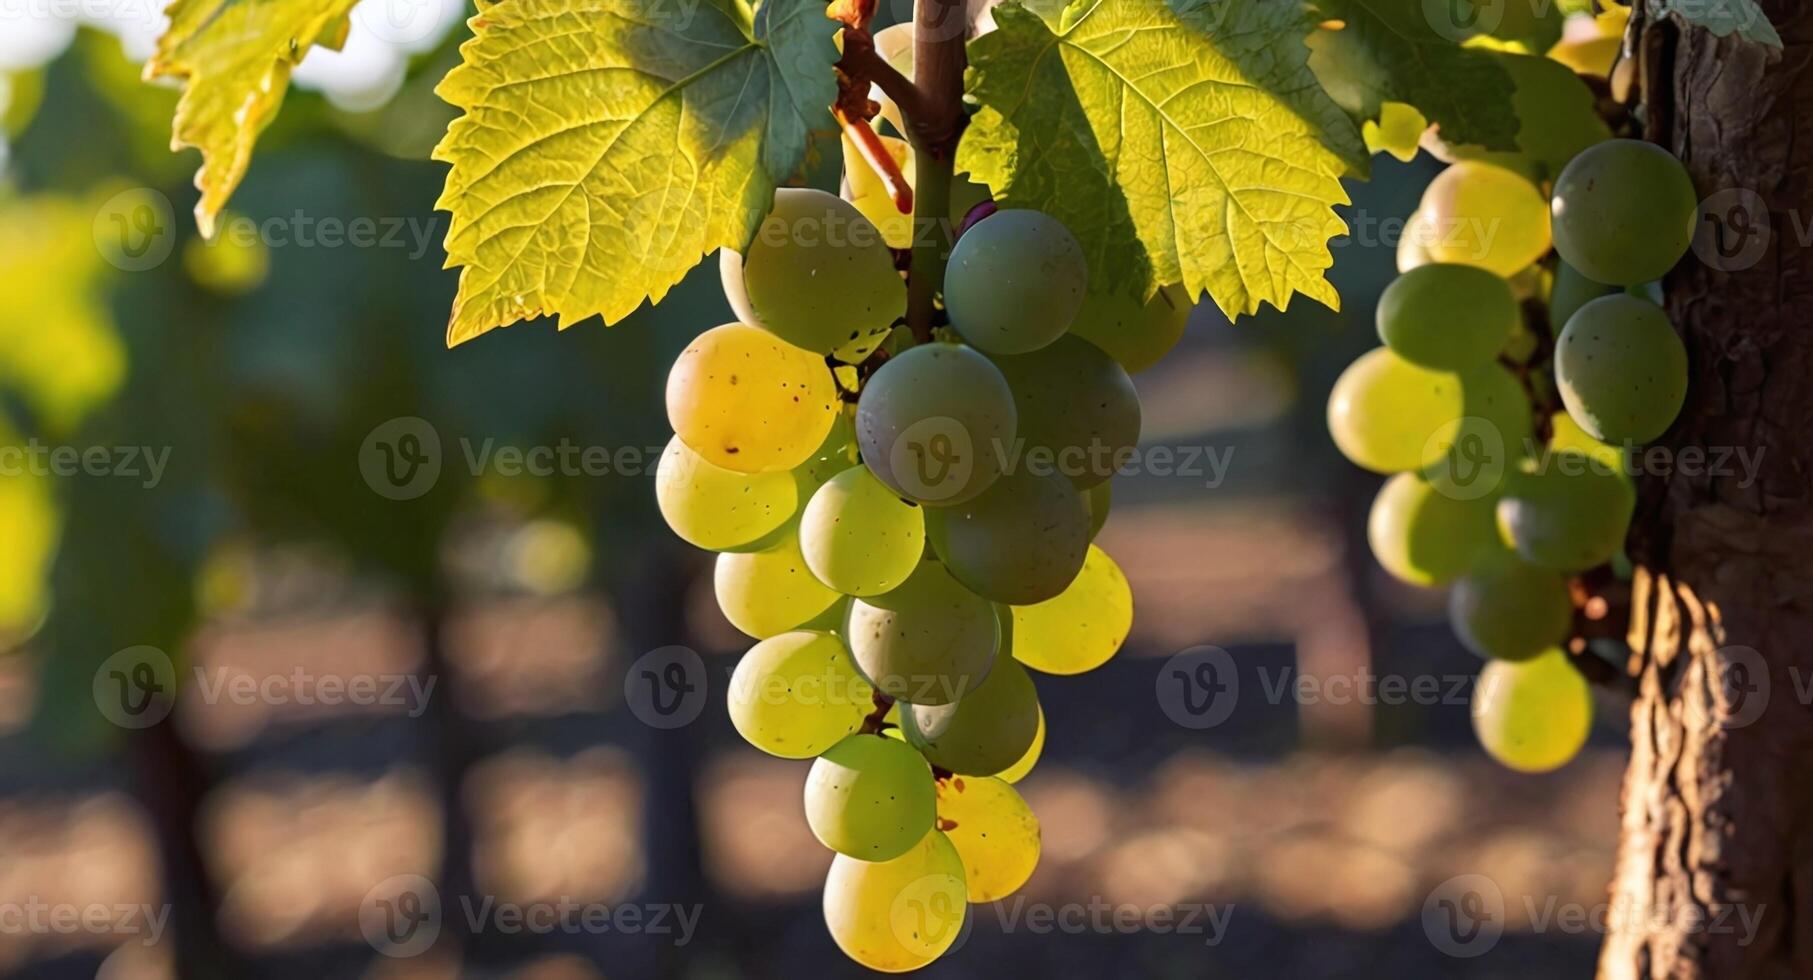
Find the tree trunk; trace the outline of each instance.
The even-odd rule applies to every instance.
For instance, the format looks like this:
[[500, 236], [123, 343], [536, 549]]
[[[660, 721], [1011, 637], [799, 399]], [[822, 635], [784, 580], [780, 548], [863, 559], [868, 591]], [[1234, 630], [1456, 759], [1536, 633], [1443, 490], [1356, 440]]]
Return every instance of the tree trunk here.
[[[1689, 349], [1692, 385], [1682, 417], [1660, 444], [1671, 463], [1643, 465], [1639, 509], [1630, 544], [1638, 569], [1632, 601], [1630, 670], [1639, 687], [1631, 716], [1632, 753], [1623, 792], [1621, 841], [1599, 974], [1606, 980], [1762, 980], [1813, 976], [1813, 605], [1813, 251], [1806, 226], [1813, 214], [1813, 9], [1802, 0], [1763, 0], [1762, 6], [1785, 40], [1785, 51], [1774, 57], [1760, 46], [1663, 21], [1647, 26], [1640, 47], [1650, 138], [1683, 158], [1704, 200], [1703, 237], [1667, 280], [1668, 308]], [[1724, 453], [1749, 452], [1753, 467]]]

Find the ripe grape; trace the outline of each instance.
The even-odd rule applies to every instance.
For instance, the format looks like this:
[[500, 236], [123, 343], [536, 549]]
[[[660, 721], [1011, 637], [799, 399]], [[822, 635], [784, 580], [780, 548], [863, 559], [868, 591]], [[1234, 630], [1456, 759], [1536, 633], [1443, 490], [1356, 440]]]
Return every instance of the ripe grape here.
[[1440, 431], [1429, 447], [1431, 458], [1423, 470], [1423, 477], [1447, 495], [1463, 498], [1476, 498], [1500, 491], [1513, 466], [1533, 445], [1534, 418], [1529, 395], [1517, 377], [1498, 363], [1489, 363], [1460, 375], [1464, 416]]
[[1698, 199], [1690, 177], [1678, 159], [1660, 147], [1640, 140], [1614, 139], [1592, 146], [1575, 157], [1556, 179], [1552, 201], [1556, 250], [1563, 259], [1593, 281], [1619, 286], [1630, 286], [1662, 278], [1688, 250], [1695, 229]]
[[1132, 590], [1118, 566], [1099, 546], [1091, 545], [1081, 573], [1060, 596], [1039, 604], [1012, 607], [1007, 647], [1013, 658], [1028, 667], [1048, 674], [1071, 675], [1088, 672], [1107, 662], [1117, 652], [1130, 632], [1133, 618]]
[[710, 462], [735, 472], [758, 473], [788, 470], [806, 461], [823, 442], [837, 414], [837, 396], [830, 372], [822, 358], [785, 343], [765, 331], [743, 324], [726, 324], [703, 333], [686, 348], [672, 368], [666, 386], [666, 404], [670, 423], [681, 441]]
[[838, 601], [840, 594], [819, 582], [809, 569], [801, 551], [797, 528], [789, 528], [771, 548], [757, 552], [723, 554], [718, 557], [713, 575], [716, 598], [726, 618], [739, 630], [759, 640], [785, 632], [815, 619]]
[[1399, 356], [1421, 367], [1460, 372], [1492, 362], [1518, 328], [1521, 320], [1516, 299], [1504, 279], [1478, 268], [1454, 264], [1430, 264], [1401, 275], [1386, 288], [1379, 300], [1376, 317], [1380, 339]]
[[839, 855], [833, 860], [825, 885], [823, 907], [827, 927], [838, 947], [850, 958], [869, 969], [887, 973], [903, 973], [932, 963], [960, 937], [967, 910], [963, 863], [953, 843], [943, 834], [934, 830], [904, 854], [890, 861], [870, 862]]
[[1066, 336], [1035, 352], [995, 359], [1012, 390], [1018, 418], [1018, 430], [1027, 465], [1058, 469], [1082, 490], [1108, 480], [1134, 457], [1139, 440], [1141, 412], [1138, 394], [1125, 369], [1101, 349], [1078, 337]]
[[885, 595], [852, 600], [845, 635], [859, 669], [872, 685], [898, 700], [934, 705], [955, 702], [986, 677], [1001, 645], [1001, 627], [993, 604], [962, 587], [939, 562], [927, 559], [901, 587]]
[[1482, 162], [1464, 160], [1447, 168], [1431, 182], [1422, 199], [1420, 211], [1430, 234], [1425, 248], [1435, 262], [1473, 265], [1509, 279], [1542, 257], [1550, 247], [1549, 210], [1539, 190], [1524, 177], [1507, 169]]
[[1502, 764], [1520, 772], [1541, 773], [1558, 769], [1576, 756], [1589, 735], [1592, 719], [1592, 699], [1586, 681], [1561, 650], [1552, 648], [1526, 661], [1493, 660], [1482, 669], [1473, 693], [1471, 711], [1475, 732], [1486, 752]]
[[905, 288], [881, 231], [852, 204], [830, 193], [810, 188], [778, 188], [772, 207], [743, 255], [728, 248], [720, 250], [720, 272], [726, 295], [740, 321], [768, 330], [788, 344], [822, 356], [847, 347], [857, 362], [879, 343], [905, 308]]
[[1408, 362], [1384, 346], [1360, 356], [1334, 383], [1328, 406], [1328, 426], [1338, 448], [1353, 463], [1376, 472], [1387, 473], [1419, 469], [1446, 447], [1432, 442], [1465, 413], [1464, 394], [1457, 374], [1431, 370]]
[[1071, 333], [1092, 343], [1110, 355], [1130, 374], [1141, 372], [1155, 365], [1178, 344], [1184, 333], [1194, 306], [1188, 293], [1181, 285], [1174, 284], [1161, 287], [1150, 300], [1142, 303], [1132, 296], [1109, 290], [1090, 291], [1071, 328]]
[[1628, 456], [1634, 451], [1631, 447], [1609, 445], [1599, 441], [1584, 431], [1567, 411], [1556, 411], [1550, 416], [1551, 433], [1547, 449], [1551, 452], [1573, 451], [1584, 455], [1604, 468], [1628, 478], [1632, 471]]
[[1010, 657], [998, 658], [986, 677], [955, 703], [943, 705], [904, 704], [901, 714], [901, 729], [905, 737], [932, 764], [955, 773], [980, 776], [992, 775], [1012, 767], [1030, 748], [1036, 736], [1040, 709], [1036, 689], [1025, 668]]
[[1554, 329], [1562, 329], [1576, 312], [1590, 301], [1617, 292], [1617, 288], [1591, 280], [1563, 260], [1558, 259], [1549, 298], [1549, 322]]
[[1021, 759], [995, 777], [1009, 783], [1017, 783], [1033, 770], [1040, 758], [1046, 738], [1046, 720], [1041, 708], [1038, 717], [1038, 723], [1033, 742]]
[[1381, 566], [1399, 580], [1418, 586], [1444, 585], [1474, 568], [1478, 563], [1502, 549], [1496, 533], [1493, 498], [1458, 499], [1442, 493], [1414, 473], [1401, 473], [1388, 480], [1374, 500], [1368, 522], [1369, 544]]
[[1027, 604], [1045, 601], [1059, 595], [1080, 572], [1089, 545], [1090, 511], [1083, 495], [1064, 476], [1054, 472], [1038, 474], [1024, 467], [1004, 475], [975, 499], [956, 506], [928, 509], [925, 524], [934, 552], [958, 581], [979, 595], [998, 602]]
[[1406, 220], [1396, 250], [1396, 267], [1399, 273], [1406, 273], [1435, 261], [1429, 253], [1429, 246], [1436, 236], [1436, 232], [1428, 222], [1422, 208], [1417, 208]]
[[1557, 572], [1538, 568], [1509, 557], [1489, 563], [1458, 580], [1449, 594], [1450, 621], [1462, 644], [1483, 658], [1524, 661], [1566, 640], [1573, 616], [1573, 606], [1565, 579]]
[[1026, 883], [1037, 866], [1041, 848], [1040, 826], [1036, 817], [1019, 793], [1007, 782], [999, 778], [955, 777], [938, 785], [937, 807], [946, 835], [961, 856], [969, 901], [976, 904], [996, 901], [1008, 897]]
[[722, 551], [746, 547], [779, 530], [799, 508], [798, 488], [793, 474], [777, 472], [748, 474], [725, 469], [702, 458], [676, 436], [667, 445], [656, 470], [656, 495], [660, 511], [671, 529], [690, 544], [707, 550]]
[[1634, 492], [1621, 473], [1608, 470], [1603, 463], [1576, 451], [1548, 452], [1531, 472], [1513, 474], [1496, 509], [1501, 538], [1529, 563], [1557, 571], [1578, 572], [1610, 560], [1621, 548], [1634, 507]]
[[866, 467], [852, 467], [832, 478], [812, 496], [802, 515], [800, 530], [801, 549], [809, 568], [820, 581], [844, 595], [871, 596], [890, 591], [902, 584], [917, 566], [925, 550], [926, 524], [921, 507], [907, 502], [879, 482]]
[[1001, 474], [1004, 456], [1016, 437], [1015, 397], [998, 367], [973, 348], [955, 344], [931, 343], [909, 349], [885, 362], [865, 383], [858, 406], [856, 428], [864, 462], [885, 485], [901, 495], [923, 503], [950, 506], [976, 497]]
[[857, 732], [873, 706], [872, 689], [856, 672], [843, 643], [834, 635], [826, 632], [790, 631], [759, 642], [740, 659], [732, 675], [727, 697], [732, 724], [749, 744], [769, 754], [789, 759], [805, 759], [824, 753], [846, 737]]
[[905, 853], [933, 830], [935, 819], [935, 792], [932, 772], [917, 750], [902, 742], [869, 734], [849, 734], [813, 762], [803, 791], [808, 824], [819, 841], [836, 852], [865, 861], [886, 861]]
[[945, 301], [953, 329], [969, 343], [992, 354], [1028, 353], [1049, 344], [1070, 329], [1083, 303], [1088, 283], [1088, 267], [1079, 243], [1061, 223], [1040, 211], [1003, 209], [966, 231], [954, 246], [946, 272]]
[[1669, 428], [1685, 402], [1688, 379], [1687, 352], [1666, 313], [1650, 301], [1618, 293], [1588, 302], [1570, 319], [1556, 342], [1555, 380], [1567, 410], [1586, 432], [1603, 441], [1649, 443]]

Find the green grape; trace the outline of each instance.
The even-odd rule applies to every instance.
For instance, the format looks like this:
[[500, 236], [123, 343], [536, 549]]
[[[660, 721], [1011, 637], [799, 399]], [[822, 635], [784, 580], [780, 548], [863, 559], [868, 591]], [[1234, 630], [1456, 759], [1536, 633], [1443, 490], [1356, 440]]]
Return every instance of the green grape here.
[[725, 293], [740, 321], [766, 329], [790, 345], [824, 356], [845, 347], [873, 350], [904, 311], [905, 288], [882, 232], [851, 203], [819, 189], [781, 188], [775, 191], [774, 204], [744, 255], [727, 248], [720, 250], [720, 272]]
[[1572, 760], [1585, 744], [1591, 728], [1593, 710], [1591, 695], [1585, 680], [1561, 649], [1550, 649], [1526, 661], [1492, 660], [1482, 669], [1473, 694], [1471, 712], [1475, 733], [1488, 754], [1506, 767], [1525, 773], [1551, 772]]
[[960, 699], [989, 673], [1001, 643], [1001, 627], [993, 604], [966, 589], [938, 562], [927, 559], [902, 586], [887, 594], [852, 600], [845, 632], [857, 665], [869, 682], [896, 700], [929, 705], [946, 704]]
[[1659, 146], [1634, 139], [1614, 139], [1592, 146], [1573, 159], [1556, 180], [1552, 201], [1555, 247], [1563, 259], [1593, 281], [1619, 286], [1630, 286], [1662, 278], [1688, 250], [1695, 229], [1698, 199], [1690, 177], [1677, 159]]
[[1541, 567], [1564, 572], [1582, 571], [1610, 560], [1621, 548], [1634, 507], [1634, 492], [1624, 476], [1581, 452], [1548, 452], [1531, 472], [1514, 474], [1496, 508], [1500, 537], [1527, 561]]
[[1570, 451], [1583, 454], [1609, 471], [1628, 477], [1632, 471], [1628, 456], [1633, 451], [1627, 447], [1609, 445], [1594, 438], [1583, 429], [1566, 410], [1553, 413], [1551, 417], [1551, 433], [1547, 448], [1551, 452]]
[[852, 467], [832, 478], [812, 496], [802, 515], [799, 542], [808, 567], [820, 581], [844, 595], [873, 596], [894, 590], [909, 577], [918, 565], [925, 549], [926, 523], [921, 507], [905, 501], [878, 481], [866, 467]]
[[933, 831], [902, 856], [889, 861], [870, 862], [839, 855], [834, 858], [824, 888], [823, 911], [829, 932], [840, 949], [859, 965], [882, 973], [903, 973], [929, 965], [950, 948], [960, 936], [967, 910], [963, 863], [957, 849], [943, 833]]
[[1062, 594], [1043, 603], [1012, 607], [1007, 648], [1015, 660], [1035, 670], [1054, 675], [1074, 675], [1096, 669], [1114, 656], [1130, 633], [1133, 619], [1133, 593], [1120, 569], [1099, 546], [1091, 545], [1081, 573]]
[[1178, 344], [1183, 336], [1194, 306], [1188, 293], [1181, 285], [1173, 284], [1161, 288], [1144, 304], [1129, 295], [1113, 291], [1092, 291], [1086, 298], [1071, 328], [1072, 333], [1092, 343], [1110, 355], [1129, 373], [1138, 373], [1155, 365]]
[[1483, 560], [1502, 550], [1494, 523], [1494, 502], [1493, 498], [1458, 499], [1442, 493], [1414, 473], [1400, 473], [1386, 482], [1372, 505], [1367, 526], [1370, 546], [1381, 566], [1400, 581], [1419, 586], [1442, 586], [1473, 569]]
[[670, 528], [690, 545], [710, 550], [733, 550], [753, 544], [783, 527], [799, 508], [798, 488], [794, 476], [788, 473], [746, 474], [724, 469], [702, 458], [677, 437], [669, 441], [656, 470], [656, 495], [660, 511]]
[[955, 578], [975, 593], [998, 602], [1030, 604], [1057, 597], [1080, 572], [1089, 545], [1090, 511], [1084, 496], [1062, 475], [1052, 472], [1037, 474], [1023, 467], [1003, 476], [977, 498], [962, 504], [927, 510], [925, 524], [933, 550]]
[[855, 425], [864, 461], [882, 483], [901, 495], [925, 504], [950, 505], [974, 498], [998, 478], [1017, 434], [1014, 395], [998, 367], [971, 347], [932, 342], [908, 350], [886, 361], [863, 386]]
[[1549, 299], [1549, 323], [1553, 329], [1561, 330], [1577, 311], [1590, 301], [1616, 292], [1618, 288], [1593, 281], [1564, 261], [1558, 259]]
[[1512, 558], [1491, 562], [1458, 580], [1449, 594], [1450, 623], [1464, 645], [1482, 658], [1524, 661], [1566, 640], [1572, 622], [1573, 605], [1565, 579], [1558, 572], [1537, 568]]
[[1013, 393], [1026, 465], [1041, 469], [1057, 469], [1083, 490], [1107, 481], [1136, 455], [1141, 423], [1139, 395], [1125, 369], [1103, 351], [1080, 337], [1066, 336], [1036, 352], [995, 358]]
[[1041, 708], [1038, 718], [1038, 725], [1033, 742], [1021, 759], [1005, 770], [995, 776], [1008, 783], [1017, 783], [1030, 773], [1037, 764], [1042, 753], [1046, 738], [1046, 721]]
[[908, 743], [917, 748], [931, 764], [964, 775], [989, 776], [1012, 767], [1030, 748], [1036, 736], [1040, 710], [1036, 689], [1025, 668], [1009, 656], [997, 660], [985, 678], [955, 703], [944, 705], [904, 705], [901, 715], [901, 729]]
[[1042, 847], [1039, 821], [1021, 796], [1008, 782], [998, 778], [955, 777], [938, 785], [938, 813], [945, 826], [944, 832], [961, 856], [969, 902], [986, 903], [1006, 898], [1025, 884], [1036, 868]]
[[821, 357], [784, 343], [765, 331], [743, 324], [726, 324], [703, 333], [684, 350], [670, 372], [666, 389], [666, 406], [672, 428], [685, 444], [711, 463], [741, 473], [759, 473], [788, 470], [808, 460], [825, 439], [837, 415], [837, 395], [829, 369]]
[[933, 830], [935, 819], [935, 791], [932, 772], [917, 750], [902, 742], [869, 734], [850, 734], [823, 753], [812, 765], [803, 791], [808, 825], [821, 843], [839, 853], [865, 861], [886, 861], [904, 854]]
[[717, 601], [726, 618], [740, 631], [759, 639], [783, 633], [815, 619], [838, 601], [840, 594], [819, 582], [809, 569], [801, 551], [797, 529], [789, 527], [775, 545], [763, 551], [719, 554], [714, 571], [714, 585]]
[[1381, 340], [1400, 357], [1422, 367], [1451, 371], [1463, 371], [1491, 363], [1520, 326], [1521, 318], [1516, 299], [1505, 280], [1481, 269], [1464, 265], [1430, 263], [1402, 275], [1387, 287], [1377, 303], [1377, 327]]
[[1429, 446], [1430, 458], [1421, 475], [1446, 495], [1464, 499], [1478, 498], [1500, 491], [1516, 464], [1533, 446], [1534, 419], [1529, 394], [1516, 376], [1498, 363], [1489, 363], [1460, 375], [1464, 416], [1451, 425], [1443, 428]]
[[1043, 348], [1069, 330], [1083, 304], [1088, 284], [1088, 267], [1079, 243], [1061, 223], [1043, 212], [1028, 210], [1001, 210], [966, 230], [953, 248], [946, 273], [945, 300], [953, 329], [969, 344], [993, 354], [1020, 354]]
[[803, 759], [822, 754], [859, 729], [873, 706], [872, 689], [856, 672], [843, 643], [833, 633], [792, 631], [760, 641], [741, 658], [732, 674], [727, 699], [732, 723], [747, 743], [764, 752], [784, 758]]
[[1090, 522], [1089, 538], [1092, 542], [1104, 527], [1111, 513], [1113, 496], [1112, 489], [1112, 480], [1102, 482], [1089, 490], [1085, 496], [1091, 517]]
[[1447, 168], [1430, 183], [1421, 201], [1422, 222], [1430, 233], [1425, 248], [1435, 262], [1473, 265], [1509, 279], [1542, 257], [1550, 247], [1549, 213], [1541, 192], [1524, 177], [1507, 169], [1477, 161], [1462, 161]]
[[1568, 412], [1590, 436], [1609, 442], [1649, 443], [1668, 429], [1685, 403], [1688, 380], [1687, 351], [1664, 310], [1647, 300], [1621, 294], [1598, 298], [1584, 305], [1568, 322], [1556, 342], [1555, 381]]
[[1580, 151], [1610, 138], [1611, 132], [1595, 110], [1595, 100], [1584, 82], [1565, 67], [1542, 57], [1508, 52], [1480, 50], [1475, 56], [1498, 63], [1510, 75], [1515, 87], [1511, 105], [1519, 122], [1516, 152], [1490, 151], [1477, 144], [1452, 145], [1437, 137], [1430, 141], [1432, 154], [1445, 162], [1475, 160], [1507, 167], [1539, 183], [1554, 178]]
[[1417, 367], [1383, 346], [1361, 356], [1335, 381], [1328, 405], [1328, 426], [1338, 448], [1352, 463], [1376, 472], [1387, 473], [1419, 469], [1447, 447], [1439, 437], [1452, 432], [1453, 423], [1465, 414], [1464, 396], [1458, 375]]

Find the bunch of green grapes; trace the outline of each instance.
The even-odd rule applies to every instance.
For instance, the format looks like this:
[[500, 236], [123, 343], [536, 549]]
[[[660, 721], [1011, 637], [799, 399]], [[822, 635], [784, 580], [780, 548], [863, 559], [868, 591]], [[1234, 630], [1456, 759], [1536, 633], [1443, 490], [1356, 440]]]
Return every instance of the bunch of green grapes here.
[[669, 377], [666, 405], [675, 434], [659, 464], [655, 491], [664, 519], [685, 541], [717, 553], [714, 591], [728, 622], [758, 640], [736, 665], [727, 698], [733, 726], [752, 747], [779, 757], [812, 761], [803, 802], [809, 829], [836, 854], [825, 888], [825, 921], [840, 948], [864, 966], [893, 973], [929, 964], [954, 943], [968, 903], [997, 901], [1030, 877], [1040, 853], [1039, 823], [1013, 785], [1037, 763], [1046, 733], [1034, 673], [1069, 675], [1095, 669], [1115, 655], [1132, 626], [1132, 592], [1116, 564], [1093, 541], [1109, 513], [1111, 478], [1133, 458], [1142, 418], [1130, 371], [1151, 366], [1179, 340], [1190, 302], [1177, 287], [1144, 298], [1091, 290], [1082, 248], [1060, 222], [1041, 212], [1002, 209], [968, 221], [946, 262], [942, 308], [949, 318], [926, 337], [907, 329], [898, 221], [882, 182], [859, 171], [844, 180], [846, 199], [811, 189], [782, 189], [751, 246], [722, 255], [720, 269], [737, 321], [703, 332], [682, 352]]
[[[1632, 445], [1658, 438], [1673, 422], [1687, 395], [1687, 352], [1649, 286], [1678, 262], [1690, 243], [1698, 200], [1680, 162], [1655, 146], [1578, 130], [1583, 146], [1570, 149], [1552, 141], [1514, 153], [1476, 154], [1429, 140], [1455, 162], [1431, 183], [1399, 247], [1399, 277], [1383, 291], [1376, 314], [1381, 347], [1364, 354], [1335, 382], [1327, 419], [1336, 446], [1352, 463], [1389, 476], [1372, 507], [1367, 536], [1378, 562], [1395, 579], [1420, 587], [1449, 587], [1450, 622], [1463, 645], [1488, 661], [1474, 699], [1474, 726], [1488, 753], [1514, 769], [1545, 772], [1570, 760], [1585, 740], [1592, 709], [1584, 680], [1568, 661], [1586, 645], [1573, 635], [1580, 574], [1618, 561], [1636, 501], [1628, 466]], [[1531, 77], [1555, 74], [1554, 64], [1522, 59]], [[1553, 173], [1552, 189], [1531, 181]], [[1544, 85], [1573, 84], [1565, 75]]]

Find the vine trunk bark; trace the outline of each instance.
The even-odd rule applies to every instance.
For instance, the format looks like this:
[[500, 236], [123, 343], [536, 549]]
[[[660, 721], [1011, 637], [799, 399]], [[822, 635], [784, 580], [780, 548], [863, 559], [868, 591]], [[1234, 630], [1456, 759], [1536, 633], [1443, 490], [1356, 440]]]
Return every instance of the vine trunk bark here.
[[1813, 490], [1813, 114], [1813, 6], [1802, 0], [1763, 0], [1762, 6], [1786, 42], [1782, 53], [1667, 21], [1649, 24], [1639, 44], [1649, 137], [1682, 157], [1706, 203], [1696, 247], [1669, 278], [1667, 306], [1689, 349], [1693, 385], [1676, 427], [1646, 457], [1630, 553], [1639, 566], [1632, 597], [1630, 672], [1638, 683], [1630, 720], [1632, 753], [1623, 791], [1621, 838], [1598, 974], [1605, 980], [1768, 980], [1813, 977]]

